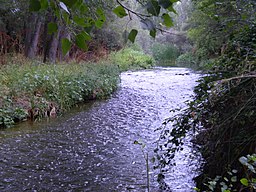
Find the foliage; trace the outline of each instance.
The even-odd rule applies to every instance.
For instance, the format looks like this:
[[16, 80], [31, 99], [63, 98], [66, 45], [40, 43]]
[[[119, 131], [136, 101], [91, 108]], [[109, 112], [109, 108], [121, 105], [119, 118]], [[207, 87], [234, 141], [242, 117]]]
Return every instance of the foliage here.
[[2, 105], [0, 109], [0, 127], [9, 127], [14, 123], [22, 120], [26, 118], [27, 116], [27, 115], [26, 111], [18, 107], [17, 108], [13, 108], [12, 104], [12, 100], [10, 98], [6, 97], [4, 97], [3, 100]]
[[204, 49], [200, 49], [195, 53], [191, 52], [193, 51], [187, 52], [179, 56], [176, 60], [176, 65], [179, 66], [183, 67], [187, 67], [198, 70], [204, 69], [202, 70], [212, 70], [214, 65], [215, 59], [211, 59], [207, 58], [207, 56]]
[[[256, 154], [252, 154], [252, 155], [243, 156], [239, 158], [239, 162], [243, 165], [243, 178], [239, 179], [237, 175], [238, 171], [235, 169], [226, 172], [224, 176], [217, 176], [213, 179], [209, 179], [204, 185], [208, 187], [208, 191], [215, 191], [219, 189], [223, 192], [229, 192], [238, 191], [235, 187], [239, 182], [240, 187], [239, 191], [251, 191], [252, 192], [256, 189]], [[198, 189], [197, 189], [197, 191], [202, 191]]]
[[[166, 119], [162, 127], [162, 132], [157, 149], [155, 150], [159, 164], [157, 166], [161, 171], [158, 178], [164, 178], [164, 173], [168, 166], [173, 165], [172, 160], [177, 150], [182, 150], [183, 138], [189, 133], [194, 132], [195, 135], [194, 142], [200, 145], [200, 150], [205, 161], [203, 168], [203, 173], [195, 179], [200, 189], [206, 190], [214, 186], [217, 182], [218, 178], [207, 183], [205, 179], [209, 177], [213, 178], [217, 175], [221, 175], [224, 180], [214, 191], [228, 190], [233, 189], [238, 191], [251, 182], [253, 177], [250, 179], [243, 175], [244, 171], [239, 166], [237, 159], [240, 156], [255, 153], [256, 123], [256, 102], [255, 49], [255, 20], [256, 6], [255, 1], [249, 0], [250, 1], [200, 0], [193, 0], [194, 8], [192, 12], [190, 29], [188, 33], [190, 40], [194, 43], [194, 47], [190, 52], [180, 56], [177, 60], [177, 64], [183, 65], [187, 64], [201, 68], [206, 68], [215, 72], [207, 75], [200, 79], [198, 86], [194, 89], [195, 94], [193, 101], [188, 103], [187, 108], [179, 112], [179, 110], [174, 110], [174, 116], [170, 118]], [[231, 171], [227, 172], [231, 166], [237, 168], [237, 174]], [[235, 175], [238, 178], [245, 178], [239, 182], [235, 182]], [[203, 183], [208, 184], [207, 188]]]
[[[67, 25], [71, 25], [69, 24], [72, 23], [80, 27], [88, 29], [96, 27], [97, 28], [101, 28], [106, 20], [106, 15], [101, 6], [107, 3], [103, 1], [99, 1], [97, 6], [90, 1], [85, 1], [87, 2], [77, 0], [73, 1], [62, 1], [56, 0], [49, 2], [45, 0], [40, 1], [38, 0], [31, 0], [29, 5], [30, 11], [36, 11], [34, 12], [43, 11], [49, 9], [53, 10], [56, 17]], [[150, 35], [154, 37], [158, 28], [153, 21], [153, 17], [158, 17], [158, 16], [162, 18], [162, 24], [168, 27], [172, 26], [172, 21], [169, 12], [175, 12], [173, 4], [179, 0], [160, 0], [162, 1], [151, 0], [144, 2], [140, 2], [141, 6], [145, 11], [142, 13], [137, 12], [128, 7], [120, 1], [116, 0], [116, 6], [112, 9], [114, 14], [118, 17], [121, 18], [129, 16], [131, 19], [131, 14], [132, 14], [138, 17], [144, 25], [144, 28], [150, 31]], [[75, 40], [75, 44], [80, 48], [86, 50], [86, 43], [88, 40], [87, 35], [90, 36], [90, 34], [83, 35], [84, 32], [81, 32], [76, 35]], [[138, 32], [136, 29], [132, 29], [128, 34], [127, 38], [133, 42]], [[52, 24], [47, 28], [52, 32], [57, 32], [57, 26]], [[64, 50], [67, 50], [69, 47], [67, 43], [63, 43], [62, 46]], [[83, 14], [84, 12], [88, 12], [90, 11], [94, 13], [88, 16]], [[110, 0], [110, 5], [114, 4]], [[66, 37], [66, 42], [69, 41]], [[162, 9], [165, 12], [161, 12]], [[72, 15], [72, 17], [69, 16]]]
[[[48, 116], [50, 112], [60, 113], [78, 103], [83, 102], [89, 99], [103, 98], [110, 95], [117, 87], [119, 79], [119, 71], [117, 67], [113, 65], [105, 63], [87, 64], [37, 65], [35, 63], [30, 65], [8, 65], [1, 68], [1, 76], [0, 80], [2, 87], [1, 86], [0, 100], [2, 125], [7, 126], [13, 123], [11, 119], [17, 119], [21, 120], [28, 117], [34, 119], [39, 117]], [[8, 98], [8, 101], [4, 98]]]
[[238, 74], [241, 74], [251, 72], [256, 70], [256, 28], [253, 24], [253, 26], [248, 26], [248, 27], [241, 30], [240, 34], [227, 43], [223, 49], [222, 54], [215, 63], [215, 67], [219, 70], [224, 71], [234, 71]]
[[157, 63], [157, 65], [166, 66], [173, 66], [175, 65], [175, 61], [176, 59], [179, 55], [179, 50], [174, 45], [168, 44], [154, 43], [152, 46], [152, 52], [153, 56]]
[[216, 58], [220, 57], [219, 61], [214, 64], [214, 68], [217, 68], [221, 70], [231, 70], [241, 72], [246, 69], [246, 72], [256, 70], [254, 69], [255, 51], [255, 31], [256, 5], [255, 1], [250, 0], [246, 1], [239, 0], [239, 1], [231, 0], [233, 1], [217, 0], [194, 0], [194, 11], [192, 12], [192, 16], [190, 20], [191, 25], [188, 34], [189, 38], [193, 41], [195, 48], [194, 53], [200, 57], [200, 50], [204, 50], [204, 56], [211, 58]]
[[176, 65], [182, 67], [196, 68], [198, 66], [198, 62], [196, 57], [192, 52], [188, 52], [186, 53], [185, 53], [179, 56], [176, 60]]
[[[176, 151], [182, 149], [183, 140], [188, 132], [195, 132], [194, 142], [201, 146], [200, 150], [206, 162], [203, 167], [203, 172], [200, 176], [196, 178], [197, 183], [200, 189], [204, 190], [206, 186], [202, 185], [208, 177], [212, 178], [217, 175], [223, 175], [229, 167], [233, 167], [237, 168], [238, 172], [237, 176], [242, 176], [243, 170], [238, 168], [237, 157], [248, 154], [253, 153], [255, 148], [256, 129], [256, 102], [256, 78], [254, 74], [249, 74], [242, 76], [231, 77], [235, 74], [226, 73], [217, 74], [207, 75], [200, 80], [194, 91], [195, 95], [192, 101], [188, 103], [187, 108], [175, 112], [173, 117], [166, 119], [163, 125], [158, 147], [155, 151], [157, 154], [157, 158], [159, 163], [157, 167], [161, 169], [161, 175], [164, 175], [165, 170], [171, 165]], [[238, 189], [241, 187], [241, 183], [233, 183], [233, 188]]]
[[149, 55], [145, 54], [141, 51], [137, 50], [135, 50], [132, 48], [125, 48], [117, 52], [111, 54], [109, 58], [111, 63], [113, 63], [119, 66], [119, 69], [122, 71], [130, 70], [144, 69], [152, 67], [154, 64], [154, 59]]

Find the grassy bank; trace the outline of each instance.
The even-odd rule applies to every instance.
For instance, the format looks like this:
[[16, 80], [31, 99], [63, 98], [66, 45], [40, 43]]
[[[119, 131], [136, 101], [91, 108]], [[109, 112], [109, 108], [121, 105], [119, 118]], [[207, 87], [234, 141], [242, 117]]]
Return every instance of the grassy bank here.
[[0, 71], [0, 85], [1, 83], [0, 92], [0, 124], [5, 127], [11, 126], [14, 122], [24, 120], [28, 118], [33, 119], [49, 116], [56, 116], [57, 114], [69, 109], [76, 104], [91, 99], [103, 98], [110, 95], [117, 87], [119, 79], [119, 71], [117, 66], [108, 64], [94, 64], [74, 64], [52, 65], [36, 65], [32, 64], [18, 65], [7, 65], [2, 67]]
[[55, 64], [42, 64], [36, 61], [32, 61], [17, 57], [20, 59], [11, 59], [8, 64], [1, 66], [0, 71], [0, 127], [10, 127], [16, 122], [31, 119], [33, 120], [45, 117], [54, 117], [63, 112], [66, 111], [75, 105], [93, 99], [101, 99], [109, 96], [118, 88], [120, 70], [121, 71], [132, 69], [150, 68], [153, 64], [153, 59], [143, 53], [129, 49], [126, 49], [111, 55], [110, 58], [98, 63], [83, 63]]

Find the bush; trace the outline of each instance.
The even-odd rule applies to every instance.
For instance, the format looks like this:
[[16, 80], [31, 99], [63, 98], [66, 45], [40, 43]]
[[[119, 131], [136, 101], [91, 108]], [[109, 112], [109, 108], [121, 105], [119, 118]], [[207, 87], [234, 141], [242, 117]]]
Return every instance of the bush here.
[[177, 49], [174, 45], [168, 44], [155, 43], [152, 47], [152, 53], [154, 58], [157, 62], [157, 65], [164, 66], [175, 66], [175, 61], [178, 57], [180, 53], [179, 52], [178, 47]]
[[113, 63], [119, 66], [120, 70], [123, 71], [129, 70], [146, 69], [152, 67], [154, 64], [155, 63], [153, 58], [149, 55], [145, 54], [137, 49], [135, 50], [131, 48], [126, 48], [122, 50], [117, 52], [112, 53], [109, 58], [111, 63]]
[[190, 52], [186, 53], [185, 53], [179, 56], [176, 60], [176, 65], [182, 67], [186, 67], [195, 68], [193, 67], [197, 66], [197, 59], [194, 54], [193, 54]]
[[183, 54], [178, 57], [176, 61], [176, 65], [182, 67], [187, 67], [195, 69], [199, 69], [210, 70], [213, 68], [214, 63], [214, 59], [210, 59], [207, 57], [204, 49], [198, 49], [195, 53], [189, 52]]

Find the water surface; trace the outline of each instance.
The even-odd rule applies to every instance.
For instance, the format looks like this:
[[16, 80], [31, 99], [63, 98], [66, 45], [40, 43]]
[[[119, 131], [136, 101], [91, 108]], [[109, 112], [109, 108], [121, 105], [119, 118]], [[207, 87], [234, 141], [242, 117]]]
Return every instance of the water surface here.
[[[36, 123], [25, 122], [11, 129], [0, 131], [0, 191], [54, 191], [58, 192], [67, 191], [113, 192], [126, 191], [146, 191], [147, 183], [145, 160], [140, 146], [134, 144], [135, 139], [146, 144], [145, 150], [151, 159], [160, 132], [153, 131], [160, 126], [164, 119], [170, 116], [170, 109], [185, 106], [184, 102], [189, 99], [199, 75], [183, 68], [154, 68], [156, 69], [134, 72], [126, 72], [121, 74], [121, 82], [119, 90], [108, 100], [89, 103], [57, 119], [46, 120]], [[192, 178], [197, 175], [196, 168], [198, 161], [188, 140], [183, 151], [176, 155], [175, 159], [177, 166], [170, 169], [166, 181], [171, 191], [191, 192], [194, 185]], [[150, 163], [150, 191], [161, 191], [156, 180], [157, 170], [152, 169], [153, 163]]]

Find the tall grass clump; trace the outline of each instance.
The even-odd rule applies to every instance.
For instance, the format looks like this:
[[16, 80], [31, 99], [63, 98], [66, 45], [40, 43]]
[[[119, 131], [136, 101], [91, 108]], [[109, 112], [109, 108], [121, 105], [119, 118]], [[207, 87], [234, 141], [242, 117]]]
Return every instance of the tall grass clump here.
[[1, 75], [0, 76], [0, 126], [6, 127], [17, 121], [27, 118], [31, 118], [33, 119], [38, 117], [55, 115], [70, 108], [76, 104], [90, 99], [103, 98], [110, 95], [118, 86], [119, 78], [119, 70], [117, 66], [103, 63], [92, 64], [76, 64], [51, 65], [42, 64], [38, 65], [33, 64], [21, 65], [5, 65], [0, 70]]
[[142, 69], [146, 69], [151, 67], [154, 66], [154, 58], [153, 60], [152, 56], [148, 55], [137, 49], [129, 48], [125, 48], [120, 51], [112, 53], [109, 57], [111, 63], [113, 63], [119, 66], [120, 70], [120, 71], [135, 70]]
[[178, 48], [171, 44], [154, 43], [152, 47], [152, 52], [153, 56], [157, 63], [157, 65], [162, 66], [174, 66], [176, 65], [175, 62], [178, 57], [180, 54]]

